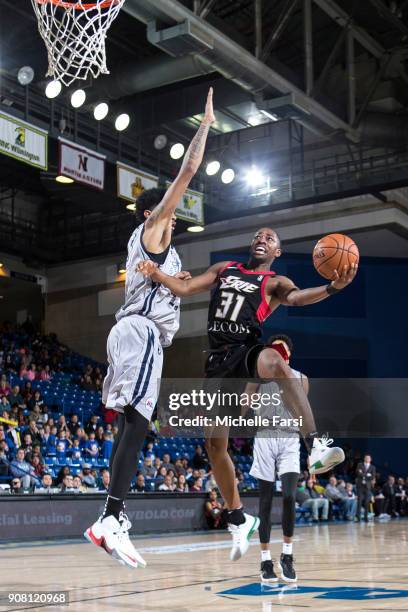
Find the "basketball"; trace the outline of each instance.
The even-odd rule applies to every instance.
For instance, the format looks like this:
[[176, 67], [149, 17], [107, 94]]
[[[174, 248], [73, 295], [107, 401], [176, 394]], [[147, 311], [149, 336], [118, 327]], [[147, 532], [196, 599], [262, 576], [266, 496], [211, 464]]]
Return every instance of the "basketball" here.
[[335, 269], [341, 276], [341, 271], [345, 265], [358, 264], [359, 260], [359, 251], [357, 246], [351, 238], [345, 235], [336, 233], [330, 234], [320, 239], [315, 246], [313, 252], [313, 263], [316, 270], [321, 276], [328, 280], [333, 280]]

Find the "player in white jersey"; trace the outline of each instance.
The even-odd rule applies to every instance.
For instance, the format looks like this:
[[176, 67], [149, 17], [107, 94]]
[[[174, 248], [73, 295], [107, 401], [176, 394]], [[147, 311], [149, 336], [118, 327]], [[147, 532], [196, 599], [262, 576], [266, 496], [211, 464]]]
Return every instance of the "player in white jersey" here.
[[[269, 544], [271, 529], [271, 513], [274, 484], [279, 476], [282, 486], [283, 507], [282, 512], [283, 547], [279, 563], [282, 580], [289, 582], [295, 582], [297, 578], [293, 562], [292, 545], [296, 514], [295, 503], [296, 490], [300, 471], [300, 434], [299, 427], [291, 423], [292, 416], [281, 400], [278, 405], [263, 407], [256, 412], [267, 418], [279, 417], [279, 424], [258, 431], [254, 440], [253, 461], [250, 474], [258, 480], [259, 490], [259, 534], [261, 553], [261, 580], [265, 583], [277, 582], [278, 578], [274, 571]], [[293, 350], [292, 340], [284, 334], [278, 334], [268, 339], [267, 344], [278, 351], [288, 363]], [[278, 383], [272, 381], [260, 386], [259, 392], [267, 394], [271, 398], [280, 392]], [[307, 395], [309, 386], [307, 377], [291, 367], [294, 378], [300, 379]]]
[[102, 548], [121, 563], [133, 568], [146, 565], [145, 561], [132, 545], [128, 533], [131, 525], [124, 513], [124, 500], [137, 469], [138, 461], [158, 395], [163, 359], [162, 347], [169, 346], [179, 326], [179, 299], [167, 288], [146, 278], [137, 269], [137, 263], [144, 259], [153, 260], [168, 275], [189, 278], [188, 273], [181, 272], [181, 262], [171, 242], [172, 233], [175, 226], [175, 210], [187, 187], [201, 164], [210, 127], [215, 119], [213, 109], [213, 91], [210, 87], [203, 120], [187, 151], [178, 175], [167, 191], [163, 189], [152, 189], [142, 192], [136, 203], [136, 213], [139, 223], [129, 240], [126, 270], [125, 303], [116, 314], [117, 323], [110, 332], [107, 343], [108, 369], [103, 388], [102, 400], [106, 407], [118, 411], [118, 434], [115, 439], [110, 460], [111, 480], [104, 513], [84, 534], [89, 541]]

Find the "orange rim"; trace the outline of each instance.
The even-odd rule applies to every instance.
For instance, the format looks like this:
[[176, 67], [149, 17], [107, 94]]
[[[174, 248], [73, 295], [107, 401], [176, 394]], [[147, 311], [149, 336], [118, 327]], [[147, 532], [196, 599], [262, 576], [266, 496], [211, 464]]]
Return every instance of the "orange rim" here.
[[[45, 4], [49, 3], [53, 4], [62, 8], [70, 8], [76, 10], [87, 10], [96, 7], [98, 4], [98, 2], [84, 3], [86, 4], [79, 3], [75, 4], [61, 0], [35, 0], [39, 4]], [[100, 3], [101, 8], [106, 8], [113, 4], [117, 4], [120, 0], [105, 0]]]

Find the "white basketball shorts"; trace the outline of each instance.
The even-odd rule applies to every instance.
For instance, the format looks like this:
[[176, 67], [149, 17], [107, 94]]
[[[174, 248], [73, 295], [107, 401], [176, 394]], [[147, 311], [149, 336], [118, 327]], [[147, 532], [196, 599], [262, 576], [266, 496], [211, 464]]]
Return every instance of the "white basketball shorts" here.
[[145, 317], [136, 315], [121, 318], [112, 329], [107, 341], [108, 370], [103, 385], [102, 400], [107, 408], [123, 412], [125, 405], [131, 405], [143, 415], [146, 419], [150, 420], [158, 398], [163, 361], [163, 352], [159, 339], [159, 332], [154, 323]]
[[289, 472], [300, 473], [300, 441], [298, 436], [285, 438], [263, 437], [255, 437], [254, 441], [253, 458], [253, 462], [250, 473], [253, 477], [272, 482], [276, 481], [277, 477]]

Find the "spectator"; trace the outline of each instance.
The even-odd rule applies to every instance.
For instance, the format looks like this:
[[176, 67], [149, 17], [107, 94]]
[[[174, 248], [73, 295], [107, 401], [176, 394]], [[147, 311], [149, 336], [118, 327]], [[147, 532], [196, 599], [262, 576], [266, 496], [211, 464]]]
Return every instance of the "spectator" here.
[[205, 488], [206, 492], [209, 492], [213, 490], [218, 488], [218, 486], [215, 480], [215, 478], [212, 472], [213, 471], [211, 471], [205, 485]]
[[41, 435], [37, 425], [35, 421], [33, 420], [29, 420], [29, 426], [26, 432], [30, 434], [32, 439], [32, 443], [34, 444], [38, 443], [41, 444]]
[[8, 397], [8, 401], [9, 401], [11, 406], [15, 406], [17, 403], [17, 406], [21, 406], [25, 403], [23, 397], [20, 392], [20, 388], [19, 385], [14, 385], [14, 386], [11, 392]]
[[11, 408], [10, 397], [11, 396], [7, 397], [6, 395], [3, 395], [0, 400], [0, 415], [3, 415], [5, 411], [6, 412], [9, 412]]
[[67, 425], [68, 428], [72, 436], [75, 436], [80, 426], [79, 424], [78, 415], [76, 414], [70, 414], [70, 419]]
[[10, 493], [13, 494], [20, 494], [24, 492], [22, 486], [21, 479], [17, 477], [14, 477], [11, 482], [10, 489]]
[[321, 520], [325, 521], [328, 519], [329, 503], [328, 499], [323, 497], [323, 495], [314, 491], [314, 485], [313, 481], [310, 477], [307, 482], [306, 487], [304, 482], [298, 486], [296, 494], [296, 501], [300, 506], [302, 508], [311, 511], [313, 520], [317, 522], [319, 519], [319, 512], [321, 509]]
[[45, 365], [41, 370], [39, 375], [39, 379], [42, 381], [47, 381], [51, 380], [52, 374], [49, 365]]
[[214, 529], [221, 528], [225, 527], [222, 520], [222, 516], [223, 506], [219, 500], [216, 489], [212, 489], [208, 494], [208, 499], [205, 503], [205, 513], [207, 524], [210, 529]]
[[85, 486], [83, 485], [81, 477], [78, 475], [76, 475], [73, 479], [73, 485], [75, 490], [81, 493], [83, 493], [87, 490]]
[[86, 426], [85, 431], [88, 435], [92, 432], [96, 433], [98, 426], [98, 421], [99, 417], [96, 415], [92, 415]]
[[104, 429], [102, 425], [99, 425], [95, 433], [95, 439], [101, 448], [104, 440]]
[[8, 401], [9, 401], [11, 406], [18, 405], [20, 406], [24, 404], [24, 400], [23, 397], [20, 392], [20, 388], [19, 385], [15, 385], [12, 390], [8, 397]]
[[91, 431], [89, 434], [89, 439], [85, 446], [84, 452], [90, 457], [92, 457], [97, 458], [99, 454], [99, 446], [95, 438], [95, 432]]
[[47, 454], [51, 453], [55, 453], [56, 449], [57, 439], [57, 428], [55, 425], [51, 427], [50, 432], [47, 443]]
[[162, 465], [159, 470], [155, 478], [156, 480], [156, 484], [157, 488], [164, 482], [165, 478], [167, 475], [167, 470], [165, 466], [163, 465]]
[[84, 485], [88, 488], [95, 488], [96, 486], [96, 480], [94, 476], [91, 472], [91, 465], [87, 463], [84, 463], [82, 469], [82, 475], [83, 473], [82, 481]]
[[9, 471], [8, 465], [9, 463], [6, 450], [7, 446], [4, 446], [4, 441], [0, 441], [0, 476], [7, 476]]
[[405, 485], [403, 478], [398, 478], [397, 484], [396, 501], [396, 510], [398, 514], [403, 516], [406, 515], [407, 507], [407, 493]]
[[346, 514], [346, 520], [350, 521], [355, 520], [357, 507], [357, 497], [354, 491], [353, 484], [351, 483], [346, 483], [345, 488], [347, 496], [347, 500], [348, 504]]
[[173, 490], [178, 493], [185, 493], [189, 492], [189, 488], [185, 478], [184, 474], [179, 474], [177, 481], [176, 488]]
[[82, 452], [80, 446], [80, 442], [78, 438], [77, 438], [73, 441], [73, 445], [70, 449], [70, 454], [73, 461], [78, 462], [82, 457]]
[[55, 481], [56, 486], [62, 486], [63, 480], [65, 477], [65, 476], [71, 474], [70, 469], [67, 465], [62, 467], [61, 467], [56, 478], [56, 483]]
[[91, 391], [95, 391], [96, 390], [96, 386], [89, 375], [85, 375], [81, 380], [80, 383], [83, 390]]
[[63, 431], [66, 433], [70, 432], [69, 431], [68, 424], [67, 426], [65, 415], [64, 416], [63, 414], [58, 417], [57, 428], [59, 432]]
[[73, 476], [70, 474], [68, 474], [64, 476], [61, 487], [61, 493], [65, 493], [74, 492]]
[[389, 475], [387, 481], [382, 488], [382, 492], [384, 496], [385, 502], [384, 508], [384, 512], [392, 517], [397, 517], [399, 515], [396, 509], [396, 501], [397, 487], [395, 483], [395, 478], [393, 475]]
[[40, 458], [38, 455], [34, 455], [31, 460], [30, 462], [33, 469], [34, 474], [40, 478], [42, 478], [43, 474], [44, 474], [45, 466], [40, 462]]
[[178, 475], [183, 474], [184, 476], [186, 471], [185, 468], [183, 466], [182, 460], [179, 458], [174, 462], [175, 471], [176, 469], [176, 474]]
[[35, 404], [32, 408], [31, 412], [29, 413], [29, 417], [28, 417], [30, 421], [34, 421], [37, 425], [41, 422], [41, 410], [39, 405]]
[[208, 465], [208, 459], [204, 456], [202, 447], [201, 445], [197, 445], [195, 451], [195, 453], [191, 461], [191, 464], [194, 469], [207, 469]]
[[135, 485], [133, 490], [138, 493], [146, 491], [146, 487], [145, 478], [140, 472], [137, 476]]
[[100, 491], [108, 492], [109, 488], [110, 480], [110, 474], [108, 469], [103, 469], [101, 472], [101, 476], [98, 488], [99, 492]]
[[173, 482], [173, 479], [170, 474], [167, 474], [164, 479], [164, 481], [158, 488], [159, 491], [173, 492], [175, 490], [175, 486]]
[[32, 467], [29, 463], [25, 461], [25, 453], [24, 449], [20, 447], [17, 452], [16, 457], [10, 464], [10, 471], [13, 477], [21, 480], [21, 484], [24, 489], [29, 489], [32, 483], [34, 484], [35, 480], [32, 477], [34, 471]]
[[101, 451], [101, 457], [105, 459], [109, 460], [112, 452], [113, 444], [113, 437], [111, 432], [105, 432], [103, 437], [103, 441]]
[[340, 513], [343, 519], [345, 518], [347, 511], [346, 491], [341, 490], [337, 485], [337, 480], [335, 476], [331, 476], [326, 486], [325, 491], [325, 495], [331, 504], [335, 504], [339, 506]]
[[7, 380], [2, 378], [0, 382], [0, 398], [1, 396], [5, 396], [7, 397], [10, 393], [10, 387], [7, 381]]
[[203, 478], [199, 477], [195, 479], [193, 484], [190, 488], [189, 491], [194, 493], [201, 492], [202, 492], [203, 488], [203, 484], [202, 479]]
[[372, 494], [373, 481], [376, 479], [376, 468], [371, 464], [371, 455], [367, 454], [364, 457], [364, 463], [357, 463], [356, 474], [356, 484], [358, 500], [357, 505], [357, 520], [360, 521], [361, 517], [361, 508], [364, 507], [364, 518], [365, 522], [368, 522], [368, 512]]
[[162, 466], [164, 466], [167, 470], [171, 469], [175, 474], [175, 468], [172, 462], [171, 463], [171, 458], [169, 454], [168, 453], [164, 453], [163, 456]]
[[51, 489], [53, 484], [52, 480], [52, 476], [48, 473], [44, 473], [42, 477], [41, 482], [36, 484], [35, 488], [34, 493], [39, 492], [50, 492], [50, 488]]
[[152, 460], [151, 456], [146, 456], [144, 459], [143, 465], [140, 471], [140, 472], [144, 477], [145, 478], [153, 479], [155, 477], [156, 471], [156, 470], [152, 464]]
[[157, 478], [159, 471], [161, 467], [161, 460], [159, 457], [155, 457], [154, 462], [154, 467], [156, 471], [155, 476], [153, 477]]
[[29, 410], [33, 410], [35, 405], [37, 405], [41, 408], [44, 403], [39, 390], [35, 390], [33, 396], [27, 403], [27, 407]]

